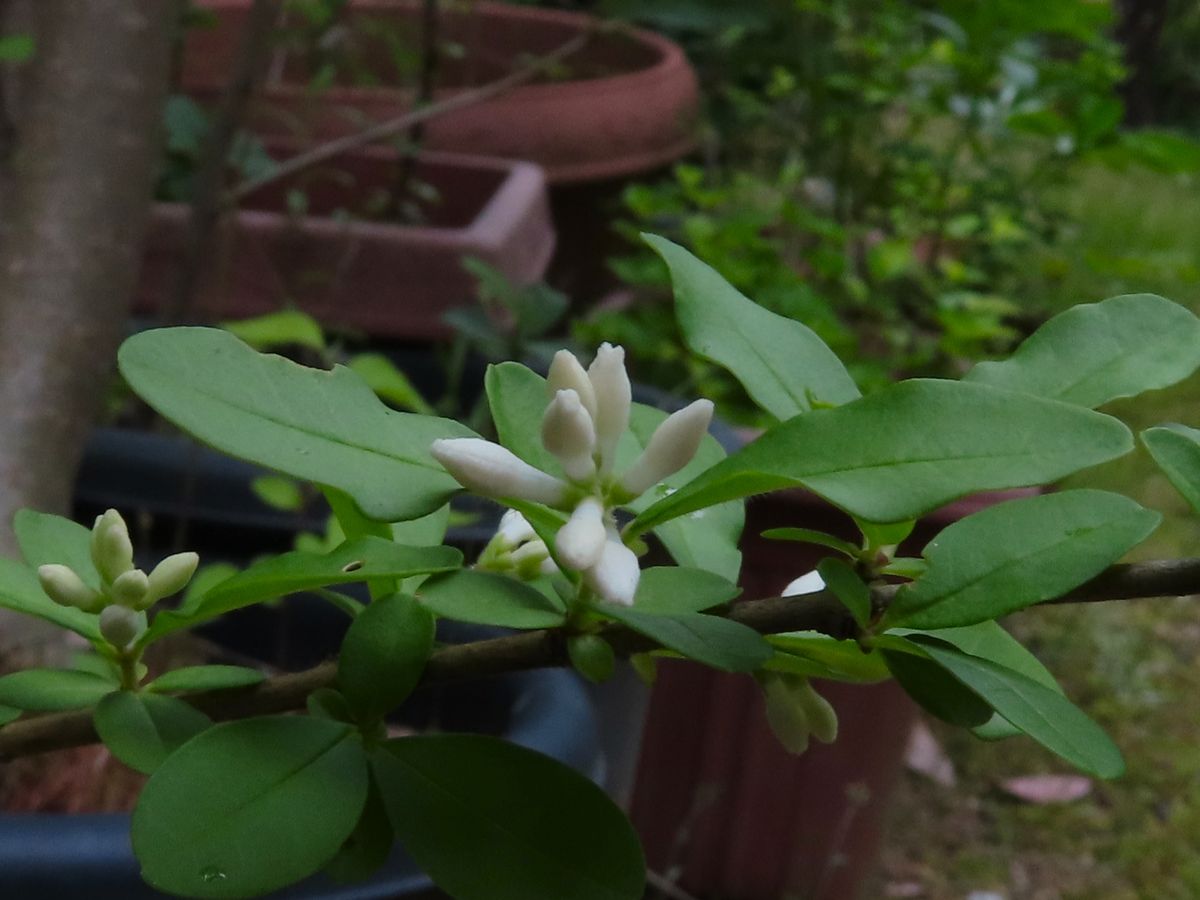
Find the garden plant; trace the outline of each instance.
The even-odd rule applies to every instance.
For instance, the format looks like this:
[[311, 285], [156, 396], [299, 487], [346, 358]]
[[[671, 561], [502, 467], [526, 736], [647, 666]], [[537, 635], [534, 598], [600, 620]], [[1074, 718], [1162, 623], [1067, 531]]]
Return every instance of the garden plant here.
[[[390, 410], [350, 368], [314, 369], [254, 350], [226, 330], [186, 327], [142, 331], [121, 346], [119, 368], [132, 389], [166, 418], [209, 445], [314, 485], [325, 494], [346, 539], [331, 551], [292, 551], [213, 578], [185, 551], [141, 570], [120, 511], [100, 515], [92, 528], [27, 509], [14, 522], [24, 561], [0, 561], [0, 603], [81, 635], [94, 652], [71, 669], [33, 668], [0, 678], [0, 758], [11, 758], [100, 740], [126, 765], [150, 775], [132, 819], [132, 841], [147, 883], [172, 895], [219, 898], [259, 896], [324, 869], [346, 880], [370, 876], [397, 839], [445, 892], [460, 900], [635, 900], [644, 893], [645, 867], [636, 835], [618, 807], [589, 779], [556, 762], [491, 736], [449, 733], [390, 735], [387, 717], [410, 693], [430, 684], [541, 666], [572, 666], [590, 680], [605, 680], [624, 656], [649, 680], [660, 657], [674, 657], [759, 679], [776, 734], [794, 752], [837, 737], [836, 713], [820, 696], [820, 682], [895, 679], [929, 713], [993, 741], [1025, 735], [1093, 777], [1119, 778], [1124, 764], [1118, 746], [1060, 691], [1052, 675], [996, 621], [1035, 604], [1166, 596], [1200, 591], [1200, 561], [1178, 559], [1122, 566], [1118, 561], [1153, 532], [1161, 517], [1124, 496], [1097, 490], [1064, 490], [1004, 501], [947, 526], [916, 558], [897, 551], [918, 518], [969, 493], [1042, 485], [1135, 451], [1138, 443], [1125, 425], [1095, 407], [1179, 382], [1200, 366], [1200, 319], [1157, 295], [1128, 295], [1074, 308], [1047, 322], [1003, 361], [979, 363], [960, 380], [913, 378], [864, 396], [834, 353], [808, 327], [754, 304], [688, 251], [659, 237], [646, 237], [671, 270], [680, 329], [693, 352], [730, 372], [773, 422], [759, 438], [728, 456], [706, 432], [714, 406], [703, 398], [670, 415], [632, 401], [621, 348], [605, 345], [587, 368], [566, 350], [555, 355], [545, 377], [513, 361], [491, 366], [485, 383], [498, 443], [450, 419]], [[241, 608], [316, 591], [352, 619], [338, 658], [308, 671], [273, 677], [235, 666], [192, 666], [148, 678], [142, 655], [154, 642]], [[781, 597], [737, 598], [744, 501], [758, 494], [796, 487], [813, 492], [853, 516], [863, 535], [859, 544], [798, 527], [774, 530], [766, 538], [823, 544], [832, 555]], [[495, 537], [475, 560], [442, 543], [450, 498], [463, 488], [509, 508]], [[1183, 496], [1200, 511], [1200, 431], [1166, 424], [1138, 437]], [[511, 628], [511, 635], [450, 647], [434, 641], [437, 618]], [[655, 547], [675, 564], [643, 567]], [[365, 584], [369, 603], [337, 588]]]

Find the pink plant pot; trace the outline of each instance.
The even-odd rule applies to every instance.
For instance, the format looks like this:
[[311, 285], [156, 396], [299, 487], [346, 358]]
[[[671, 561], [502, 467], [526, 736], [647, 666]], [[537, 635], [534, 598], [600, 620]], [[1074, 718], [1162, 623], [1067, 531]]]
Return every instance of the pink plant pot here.
[[[597, 32], [585, 49], [562, 64], [563, 78], [544, 78], [430, 121], [422, 144], [428, 150], [460, 152], [532, 161], [543, 167], [552, 186], [622, 179], [662, 167], [685, 155], [694, 145], [699, 99], [696, 75], [679, 46], [657, 34], [632, 28]], [[420, 5], [412, 0], [353, 0], [344, 22], [361, 46], [362, 69], [377, 83], [367, 87], [343, 83], [319, 89], [309, 87], [310, 74], [295, 53], [275, 61], [274, 74], [257, 94], [250, 121], [257, 132], [316, 140], [361, 131], [366, 124], [394, 119], [413, 108], [415, 76], [397, 71], [385, 43], [361, 36], [378, 26], [385, 26], [415, 52], [420, 43]], [[548, 53], [598, 22], [588, 15], [478, 0], [467, 5], [443, 3], [440, 28], [442, 41], [463, 48], [456, 59], [443, 59], [434, 100], [443, 100], [518, 69], [523, 59]], [[202, 5], [217, 15], [215, 27], [194, 29], [188, 33], [183, 56], [183, 89], [203, 102], [216, 100], [228, 79], [248, 12], [249, 0], [204, 0]]]
[[[385, 338], [436, 339], [451, 334], [442, 317], [450, 309], [474, 302], [475, 280], [461, 264], [466, 257], [481, 259], [518, 285], [539, 281], [554, 251], [555, 239], [542, 172], [531, 164], [451, 154], [422, 154], [414, 178], [438, 193], [421, 225], [401, 225], [354, 216], [397, 177], [398, 158], [394, 151], [376, 147], [343, 155], [324, 168], [282, 181], [251, 196], [238, 212], [222, 221], [217, 239], [217, 265], [206, 274], [191, 316], [211, 320], [257, 315], [294, 305], [324, 323]], [[135, 308], [151, 313], [169, 305], [187, 240], [189, 209], [179, 204], [160, 204], [154, 209]], [[289, 190], [303, 189], [307, 209], [299, 215], [286, 212]]]

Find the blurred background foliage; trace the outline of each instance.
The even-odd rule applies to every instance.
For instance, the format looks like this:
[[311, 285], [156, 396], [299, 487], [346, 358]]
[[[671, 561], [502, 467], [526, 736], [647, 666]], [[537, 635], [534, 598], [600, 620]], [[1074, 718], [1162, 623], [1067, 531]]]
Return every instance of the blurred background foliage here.
[[[631, 238], [642, 229], [670, 235], [708, 261], [752, 299], [812, 326], [849, 364], [867, 390], [902, 374], [954, 375], [978, 358], [1004, 353], [1058, 308], [1128, 290], [1157, 290], [1184, 301], [1193, 300], [1196, 257], [1173, 220], [1192, 215], [1178, 200], [1200, 169], [1200, 147], [1187, 134], [1200, 72], [1193, 59], [1200, 23], [1194, 4], [1174, 3], [1153, 53], [1155, 80], [1168, 84], [1152, 110], [1139, 110], [1140, 128], [1126, 128], [1131, 50], [1116, 39], [1126, 19], [1107, 3], [1090, 0], [997, 0], [748, 0], [735, 4], [700, 0], [609, 0], [598, 5], [680, 38], [701, 73], [706, 112], [702, 152], [665, 178], [628, 189], [619, 227]], [[724, 372], [686, 354], [672, 320], [664, 270], [651, 254], [633, 248], [611, 264], [633, 295], [577, 326], [579, 341], [621, 340], [637, 359], [639, 377], [673, 390], [713, 397], [736, 420], [754, 422], [754, 409]]]

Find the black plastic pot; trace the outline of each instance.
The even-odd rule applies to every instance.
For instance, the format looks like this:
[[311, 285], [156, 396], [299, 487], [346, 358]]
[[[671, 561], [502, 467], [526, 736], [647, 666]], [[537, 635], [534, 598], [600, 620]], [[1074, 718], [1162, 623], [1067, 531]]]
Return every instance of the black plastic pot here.
[[[0, 814], [0, 896], [8, 900], [141, 900], [166, 896], [143, 884], [129, 842], [129, 815]], [[559, 669], [518, 673], [501, 678], [418, 693], [402, 719], [418, 726], [435, 719], [444, 727], [456, 730], [493, 732], [566, 763], [597, 781], [603, 781], [603, 761], [598, 749], [596, 714], [583, 686], [571, 673]], [[388, 898], [429, 898], [441, 896], [399, 846], [383, 869], [367, 883], [339, 885], [320, 875], [271, 896], [291, 900], [384, 900]]]

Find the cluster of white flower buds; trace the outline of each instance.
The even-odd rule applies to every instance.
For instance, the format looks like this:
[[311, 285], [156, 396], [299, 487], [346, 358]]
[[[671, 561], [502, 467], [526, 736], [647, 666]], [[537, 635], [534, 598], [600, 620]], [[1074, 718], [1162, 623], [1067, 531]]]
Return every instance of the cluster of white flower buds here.
[[145, 628], [145, 611], [156, 602], [182, 590], [193, 577], [199, 561], [196, 552], [185, 552], [166, 557], [148, 574], [134, 566], [132, 544], [126, 523], [116, 510], [110, 509], [96, 519], [91, 535], [90, 554], [101, 581], [99, 589], [89, 586], [74, 569], [62, 564], [49, 564], [38, 567], [38, 577], [44, 592], [57, 604], [99, 614], [99, 628], [105, 640], [121, 651], [130, 646]]
[[550, 401], [543, 418], [541, 433], [543, 445], [561, 464], [566, 480], [537, 469], [498, 444], [475, 438], [435, 440], [432, 455], [467, 489], [489, 498], [532, 501], [570, 512], [570, 517], [555, 537], [555, 554], [564, 565], [582, 573], [588, 586], [604, 600], [632, 606], [641, 572], [636, 555], [621, 539], [613, 512], [687, 465], [696, 453], [711, 421], [714, 406], [707, 400], [699, 400], [672, 414], [658, 426], [641, 455], [621, 474], [614, 473], [619, 442], [628, 428], [631, 411], [631, 385], [625, 368], [624, 349], [603, 344], [587, 371], [573, 354], [564, 350], [556, 353], [548, 375]]

